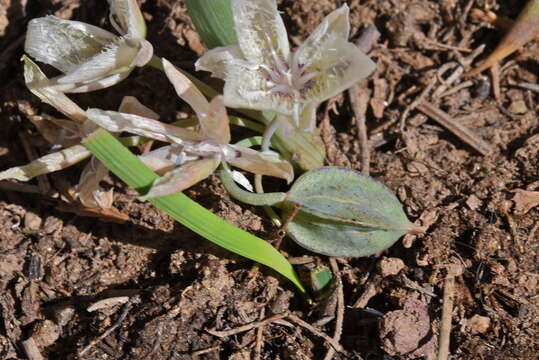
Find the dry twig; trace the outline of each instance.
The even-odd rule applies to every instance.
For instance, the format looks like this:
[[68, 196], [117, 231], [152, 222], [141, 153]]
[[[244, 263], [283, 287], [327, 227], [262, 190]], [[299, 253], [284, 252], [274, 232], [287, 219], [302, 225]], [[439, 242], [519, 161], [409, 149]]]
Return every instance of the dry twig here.
[[[330, 265], [334, 274], [337, 278], [338, 283], [336, 291], [337, 295], [337, 314], [333, 339], [337, 343], [339, 343], [342, 332], [343, 323], [344, 317], [344, 307], [345, 309], [344, 301], [344, 297], [342, 280], [340, 274], [337, 262], [334, 258], [330, 258]], [[335, 356], [335, 350], [332, 346], [325, 355], [324, 360], [330, 360]]]
[[220, 338], [235, 335], [252, 329], [261, 327], [266, 325], [277, 320], [279, 320], [288, 316], [287, 312], [282, 313], [274, 315], [270, 317], [263, 320], [254, 322], [232, 329], [221, 331], [213, 329], [206, 329], [206, 333], [207, 332], [212, 335]]
[[203, 349], [196, 351], [191, 354], [191, 358], [194, 359], [198, 358], [198, 356], [211, 352], [220, 350], [220, 346], [218, 345], [214, 345], [216, 346], [208, 347], [210, 348]]
[[424, 113], [457, 136], [460, 140], [466, 143], [482, 155], [487, 155], [493, 151], [491, 145], [486, 142], [473, 133], [472, 131], [458, 123], [448, 114], [435, 106], [427, 102], [422, 102], [416, 106], [418, 110]]
[[120, 326], [120, 324], [124, 321], [128, 314], [130, 308], [132, 304], [140, 300], [140, 296], [132, 296], [128, 302], [124, 304], [122, 308], [122, 312], [116, 321], [102, 334], [95, 339], [90, 342], [87, 346], [78, 353], [78, 356], [81, 357], [93, 347]]
[[439, 349], [438, 354], [437, 360], [447, 360], [449, 353], [450, 336], [452, 315], [454, 298], [454, 275], [449, 274], [444, 283], [444, 291], [443, 300], [442, 317], [440, 327]]
[[44, 360], [44, 358], [40, 352], [33, 337], [30, 337], [30, 338], [24, 341], [22, 341], [22, 345], [25, 352], [29, 360]]
[[306, 329], [315, 335], [322, 338], [327, 342], [337, 351], [343, 353], [345, 352], [342, 346], [337, 342], [326, 334], [317, 329], [311, 325], [300, 318], [293, 314], [288, 314], [287, 317], [288, 319]]
[[362, 174], [368, 176], [370, 172], [370, 156], [369, 141], [367, 133], [366, 120], [366, 113], [371, 91], [366, 90], [360, 91], [358, 84], [349, 89], [349, 96], [355, 116], [357, 124], [358, 135], [361, 148], [361, 168]]

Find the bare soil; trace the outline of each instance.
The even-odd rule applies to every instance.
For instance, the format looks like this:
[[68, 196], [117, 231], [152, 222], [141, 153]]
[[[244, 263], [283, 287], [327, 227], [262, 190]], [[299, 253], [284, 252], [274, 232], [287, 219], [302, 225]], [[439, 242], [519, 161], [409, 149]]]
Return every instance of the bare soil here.
[[[376, 72], [361, 85], [371, 93], [366, 115], [370, 141], [371, 175], [397, 192], [409, 217], [431, 226], [424, 236], [403, 239], [378, 257], [338, 260], [346, 303], [341, 339], [346, 355], [336, 353], [334, 359], [434, 359], [437, 351], [445, 278], [455, 278], [449, 359], [536, 359], [538, 351], [539, 201], [532, 201], [539, 190], [539, 130], [537, 93], [518, 87], [520, 82], [537, 83], [539, 72], [539, 43], [533, 42], [503, 62], [499, 83], [486, 72], [465, 85], [462, 77], [442, 90], [437, 90], [477, 47], [486, 43], [486, 50], [474, 60], [475, 64], [494, 48], [503, 32], [470, 18], [470, 9], [488, 10], [515, 19], [525, 0], [350, 0], [353, 41], [366, 26], [374, 23], [382, 35], [369, 54], [378, 64]], [[229, 330], [289, 310], [332, 338], [335, 330], [335, 295], [314, 305], [307, 304], [286, 280], [195, 235], [147, 203], [137, 202], [135, 193], [111, 175], [105, 183], [116, 189], [115, 206], [130, 220], [120, 224], [85, 216], [65, 203], [63, 193], [77, 183], [81, 168], [74, 167], [14, 191], [2, 184], [0, 195], [0, 359], [26, 359], [23, 341], [32, 338], [44, 359], [76, 359], [78, 353], [120, 319], [117, 328], [86, 351], [82, 359], [323, 359], [329, 345], [306, 328], [284, 319], [233, 336], [217, 337], [206, 330]], [[28, 19], [51, 14], [109, 28], [106, 1], [52, 0], [0, 0], [0, 170], [29, 162], [23, 143], [41, 155], [49, 148], [26, 117], [30, 114], [57, 114], [25, 89], [20, 62], [25, 28]], [[151, 40], [158, 54], [190, 71], [205, 47], [191, 25], [182, 1], [141, 1]], [[189, 108], [178, 100], [161, 73], [143, 68], [112, 89], [72, 96], [83, 107], [117, 108], [123, 95], [134, 95], [168, 121], [189, 116]], [[318, 113], [320, 127], [328, 152], [328, 163], [361, 170], [361, 148], [358, 140], [357, 121], [347, 92], [322, 105]], [[215, 176], [185, 192], [208, 209], [236, 225], [269, 240], [276, 230], [259, 209], [232, 202]], [[281, 0], [280, 5], [293, 44], [298, 45], [327, 14], [345, 1]], [[485, 155], [412, 105], [424, 91], [422, 100], [436, 106], [473, 134], [475, 143], [486, 142], [493, 150]], [[286, 240], [282, 248], [289, 257], [309, 256], [311, 263], [297, 266], [300, 271], [329, 261]], [[91, 313], [88, 306], [106, 298], [111, 302]], [[492, 89], [500, 85], [499, 103]], [[52, 190], [42, 192], [48, 182]]]

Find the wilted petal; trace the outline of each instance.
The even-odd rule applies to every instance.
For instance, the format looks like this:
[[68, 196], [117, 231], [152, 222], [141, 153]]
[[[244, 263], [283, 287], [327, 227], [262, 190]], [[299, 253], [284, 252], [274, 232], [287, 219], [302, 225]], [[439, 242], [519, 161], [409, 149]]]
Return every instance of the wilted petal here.
[[37, 60], [44, 63], [48, 64], [65, 73], [70, 72], [86, 61], [102, 51], [106, 45], [112, 42], [117, 36], [109, 32], [98, 27], [81, 22], [61, 19], [54, 16], [48, 16], [30, 20], [28, 24], [25, 43], [25, 52]]
[[190, 130], [181, 128], [171, 125], [166, 124], [156, 120], [136, 115], [98, 109], [88, 109], [86, 112], [88, 119], [109, 131], [114, 132], [129, 132], [134, 134], [144, 136], [156, 140], [168, 142], [174, 142], [179, 144], [185, 141], [201, 141], [200, 135]]
[[210, 105], [207, 100], [195, 85], [183, 74], [174, 67], [170, 62], [163, 58], [162, 62], [166, 76], [173, 85], [178, 96], [188, 103], [193, 109], [199, 118], [203, 114], [208, 114]]
[[231, 174], [232, 178], [235, 182], [239, 184], [249, 191], [254, 192], [253, 186], [252, 185], [248, 179], [240, 172], [232, 169]]
[[293, 180], [294, 175], [292, 166], [289, 162], [277, 159], [276, 157], [268, 155], [246, 147], [232, 145], [228, 145], [225, 152], [226, 162], [241, 169], [257, 174], [272, 176], [284, 179], [289, 183]]
[[79, 199], [84, 206], [90, 208], [95, 208], [108, 209], [112, 207], [113, 197], [113, 188], [106, 192], [99, 184], [107, 175], [109, 170], [99, 161], [93, 157], [85, 167], [81, 175], [77, 190]]
[[159, 115], [149, 108], [139, 102], [137, 98], [132, 96], [124, 96], [118, 110], [119, 112], [137, 115], [148, 118], [152, 119], [157, 120], [159, 119]]
[[208, 138], [220, 144], [228, 144], [231, 138], [230, 133], [229, 121], [222, 97], [218, 96], [213, 99], [210, 104], [209, 110], [207, 114], [199, 114], [199, 121], [203, 134]]
[[314, 44], [315, 48], [303, 48], [298, 56], [299, 62], [304, 64], [307, 70], [317, 71], [317, 75], [313, 78], [308, 87], [302, 93], [303, 98], [309, 101], [316, 101], [321, 102], [341, 92], [367, 77], [375, 68], [373, 61], [354, 45], [335, 33], [319, 44]]
[[177, 166], [182, 165], [187, 162], [199, 159], [201, 157], [197, 155], [190, 155], [186, 153], [181, 145], [174, 144], [165, 146], [140, 155], [139, 158], [144, 164], [154, 171], [160, 174], [163, 174], [168, 171]]
[[193, 185], [204, 179], [214, 172], [220, 163], [220, 160], [213, 158], [207, 158], [205, 159], [191, 161], [168, 172], [163, 176], [157, 179], [152, 186], [148, 193], [140, 198], [142, 200], [146, 200], [151, 198], [160, 197], [183, 191]]
[[130, 71], [126, 71], [118, 74], [114, 74], [94, 81], [83, 84], [71, 84], [55, 85], [54, 89], [61, 91], [72, 93], [82, 93], [89, 92], [106, 88], [114, 85], [120, 82], [129, 76]]
[[13, 179], [23, 181], [27, 181], [37, 176], [61, 170], [77, 163], [85, 159], [91, 155], [91, 152], [81, 145], [76, 145], [57, 152], [43, 156], [33, 161], [26, 165], [12, 168], [0, 172], [0, 180]]
[[43, 116], [31, 115], [27, 117], [34, 125], [45, 140], [51, 144], [56, 145], [60, 145], [64, 147], [74, 145], [80, 142], [82, 135], [80, 127], [80, 124], [70, 120], [60, 119], [54, 118], [45, 114], [41, 115]]
[[229, 45], [231, 46], [218, 47], [208, 51], [196, 61], [195, 66], [197, 71], [206, 71], [211, 72], [213, 77], [224, 79], [230, 68], [236, 62], [240, 61], [245, 61], [242, 51], [238, 45]]
[[63, 93], [53, 89], [45, 87], [38, 87], [31, 85], [33, 84], [48, 81], [48, 79], [38, 66], [31, 59], [23, 55], [22, 60], [24, 63], [24, 73], [25, 81], [29, 89], [32, 93], [40, 98], [40, 100], [52, 106], [57, 110], [61, 112], [70, 119], [80, 122], [84, 122], [86, 119], [85, 112], [76, 104], [72, 101]]
[[[110, 7], [111, 22], [116, 26], [120, 26], [122, 35], [127, 34], [137, 38], [146, 38], [146, 25], [142, 14], [136, 0], [108, 0]], [[115, 16], [119, 24], [115, 23], [114, 16]]]
[[[129, 38], [120, 38], [122, 39], [108, 45], [106, 49], [64, 75], [51, 79], [47, 85], [55, 87], [61, 91], [68, 92], [72, 90], [107, 77], [112, 76], [119, 79], [114, 83], [121, 80], [120, 73], [129, 72], [135, 66], [134, 62], [141, 49], [141, 41]], [[111, 86], [110, 81], [101, 83], [104, 86]]]
[[255, 64], [266, 63], [273, 63], [277, 57], [287, 59], [289, 54], [289, 44], [286, 29], [277, 8], [276, 0], [233, 0], [232, 5], [235, 27], [239, 45], [243, 53], [248, 61]]

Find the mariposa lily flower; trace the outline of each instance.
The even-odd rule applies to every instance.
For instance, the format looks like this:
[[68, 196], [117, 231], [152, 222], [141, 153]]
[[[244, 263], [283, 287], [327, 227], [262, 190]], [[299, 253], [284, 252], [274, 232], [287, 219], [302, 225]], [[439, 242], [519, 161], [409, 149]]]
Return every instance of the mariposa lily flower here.
[[[86, 113], [63, 93], [53, 88], [41, 87], [36, 87], [35, 84], [45, 83], [48, 79], [34, 62], [24, 55], [24, 74], [26, 83], [31, 92], [44, 102], [54, 107], [65, 115], [69, 120], [55, 118], [47, 115], [39, 116], [28, 116], [44, 138], [56, 148], [63, 148], [60, 150], [43, 156], [26, 165], [14, 167], [0, 172], [0, 180], [11, 179], [22, 181], [28, 181], [37, 176], [61, 170], [91, 157], [90, 161], [83, 170], [76, 190], [76, 194], [83, 206], [89, 209], [111, 209], [113, 198], [112, 190], [106, 191], [99, 186], [100, 181], [108, 174], [108, 169], [100, 162], [83, 146], [79, 144], [82, 139], [97, 129], [97, 126], [86, 118]], [[131, 106], [121, 105], [119, 110], [126, 111], [134, 110]]]
[[232, 8], [238, 45], [219, 47], [208, 51], [196, 62], [197, 70], [211, 71], [214, 76], [225, 80], [224, 95], [224, 105], [231, 107], [274, 111], [289, 117], [300, 130], [311, 131], [315, 126], [315, 111], [319, 104], [363, 79], [374, 70], [375, 65], [366, 55], [353, 44], [348, 41], [350, 28], [349, 19], [349, 9], [346, 4], [329, 14], [300, 47], [294, 52], [290, 51], [286, 30], [277, 9], [276, 0], [232, 0]]
[[108, 0], [110, 7], [110, 20], [115, 29], [119, 32], [119, 36], [98, 27], [81, 22], [61, 19], [54, 16], [48, 16], [34, 19], [29, 22], [25, 44], [25, 51], [36, 60], [53, 66], [64, 74], [53, 78], [35, 86], [40, 87], [48, 87], [67, 93], [86, 92], [109, 87], [125, 79], [134, 68], [143, 66], [153, 57], [153, 46], [145, 40], [146, 32], [146, 26], [136, 0]]
[[[145, 116], [95, 109], [87, 109], [87, 117], [98, 125], [112, 132], [129, 132], [171, 144], [142, 155], [141, 160], [154, 170], [164, 175], [155, 181], [148, 193], [142, 199], [160, 197], [184, 190], [209, 176], [221, 163], [226, 170], [231, 165], [250, 172], [282, 178], [290, 182], [293, 178], [293, 170], [290, 164], [269, 153], [262, 153], [246, 147], [229, 144], [230, 140], [229, 120], [221, 97], [215, 97], [210, 104], [191, 81], [163, 58], [163, 65], [166, 75], [173, 85], [178, 95], [194, 109], [199, 121], [199, 129], [193, 130], [166, 124]], [[235, 179], [244, 184], [244, 179], [234, 172]]]

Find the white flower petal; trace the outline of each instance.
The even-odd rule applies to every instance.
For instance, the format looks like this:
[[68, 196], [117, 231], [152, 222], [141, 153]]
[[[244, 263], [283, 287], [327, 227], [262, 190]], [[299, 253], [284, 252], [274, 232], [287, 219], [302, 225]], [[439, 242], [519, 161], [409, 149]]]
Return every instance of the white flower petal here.
[[301, 110], [299, 119], [298, 130], [305, 132], [311, 132], [315, 130], [316, 126], [316, 110], [319, 104], [320, 103], [314, 102], [309, 102], [311, 103], [304, 104]]
[[308, 59], [301, 54], [300, 59], [310, 71], [316, 71], [318, 74], [313, 78], [310, 86], [302, 92], [302, 97], [308, 101], [314, 101], [321, 102], [341, 92], [367, 77], [375, 68], [374, 62], [353, 44], [344, 39], [337, 34], [333, 34], [320, 44], [316, 44], [316, 51], [310, 51]]
[[142, 39], [146, 37], [146, 25], [142, 14], [136, 0], [108, 0], [110, 6], [111, 16], [116, 16], [120, 26], [123, 30], [123, 34], [129, 34], [136, 38], [140, 38]]
[[230, 68], [236, 62], [241, 61], [245, 61], [242, 51], [238, 45], [232, 45], [230, 46], [218, 47], [208, 51], [196, 61], [195, 65], [196, 71], [206, 71], [211, 72], [213, 77], [224, 79]]
[[172, 83], [178, 96], [189, 104], [193, 109], [199, 118], [203, 114], [208, 114], [210, 106], [208, 101], [196, 86], [183, 74], [178, 70], [170, 62], [163, 58], [162, 62], [165, 73], [170, 82]]
[[225, 149], [225, 158], [226, 162], [234, 166], [253, 173], [272, 176], [284, 179], [289, 183], [292, 181], [294, 176], [293, 169], [289, 162], [276, 159], [272, 155], [267, 155], [252, 149], [246, 147], [233, 145], [228, 145]]
[[231, 176], [234, 181], [242, 186], [246, 189], [251, 192], [255, 192], [252, 185], [248, 179], [241, 172], [234, 170], [231, 171]]
[[137, 115], [156, 120], [158, 120], [160, 116], [152, 110], [139, 102], [137, 98], [132, 96], [124, 96], [118, 110], [119, 112]]
[[274, 0], [233, 0], [232, 5], [235, 27], [239, 45], [245, 57], [249, 62], [257, 64], [262, 63], [272, 63], [275, 57], [279, 57], [287, 59], [289, 54], [289, 43], [285, 26], [278, 11], [276, 1]]
[[202, 180], [206, 178], [212, 173], [213, 173], [220, 163], [219, 159], [211, 158], [207, 158], [188, 162], [168, 172], [163, 176], [156, 180], [146, 195], [139, 198], [142, 200], [146, 200], [151, 198], [160, 197], [183, 191]]
[[86, 119], [85, 112], [76, 104], [61, 92], [47, 87], [37, 87], [31, 84], [49, 81], [48, 79], [36, 64], [31, 59], [23, 55], [22, 60], [24, 63], [24, 73], [25, 81], [30, 91], [44, 102], [52, 106], [57, 110], [61, 112], [72, 120], [83, 123]]
[[43, 156], [33, 161], [26, 165], [12, 168], [0, 172], [0, 180], [13, 179], [23, 181], [27, 181], [37, 176], [61, 170], [85, 159], [91, 155], [91, 152], [81, 145], [77, 145]]
[[251, 109], [275, 111], [287, 115], [292, 115], [292, 102], [274, 92], [271, 92], [266, 79], [260, 70], [252, 70], [237, 66], [233, 66], [227, 75], [224, 90], [224, 103], [227, 107], [238, 108], [247, 108]]
[[296, 57], [298, 64], [309, 64], [310, 59], [320, 51], [321, 45], [331, 37], [340, 37], [345, 40], [348, 41], [350, 29], [349, 14], [349, 7], [345, 4], [327, 15], [323, 20], [298, 49], [294, 55]]
[[202, 137], [192, 131], [163, 123], [159, 121], [152, 119], [136, 115], [98, 109], [88, 109], [86, 112], [88, 119], [109, 131], [114, 132], [122, 132], [124, 131], [161, 141], [172, 142], [180, 144], [186, 141], [200, 141]]
[[37, 60], [44, 63], [48, 64], [65, 73], [72, 71], [82, 63], [86, 61], [102, 51], [105, 46], [113, 41], [117, 36], [109, 32], [98, 27], [81, 22], [61, 19], [54, 16], [48, 16], [30, 20], [28, 24], [25, 43], [25, 52]]

